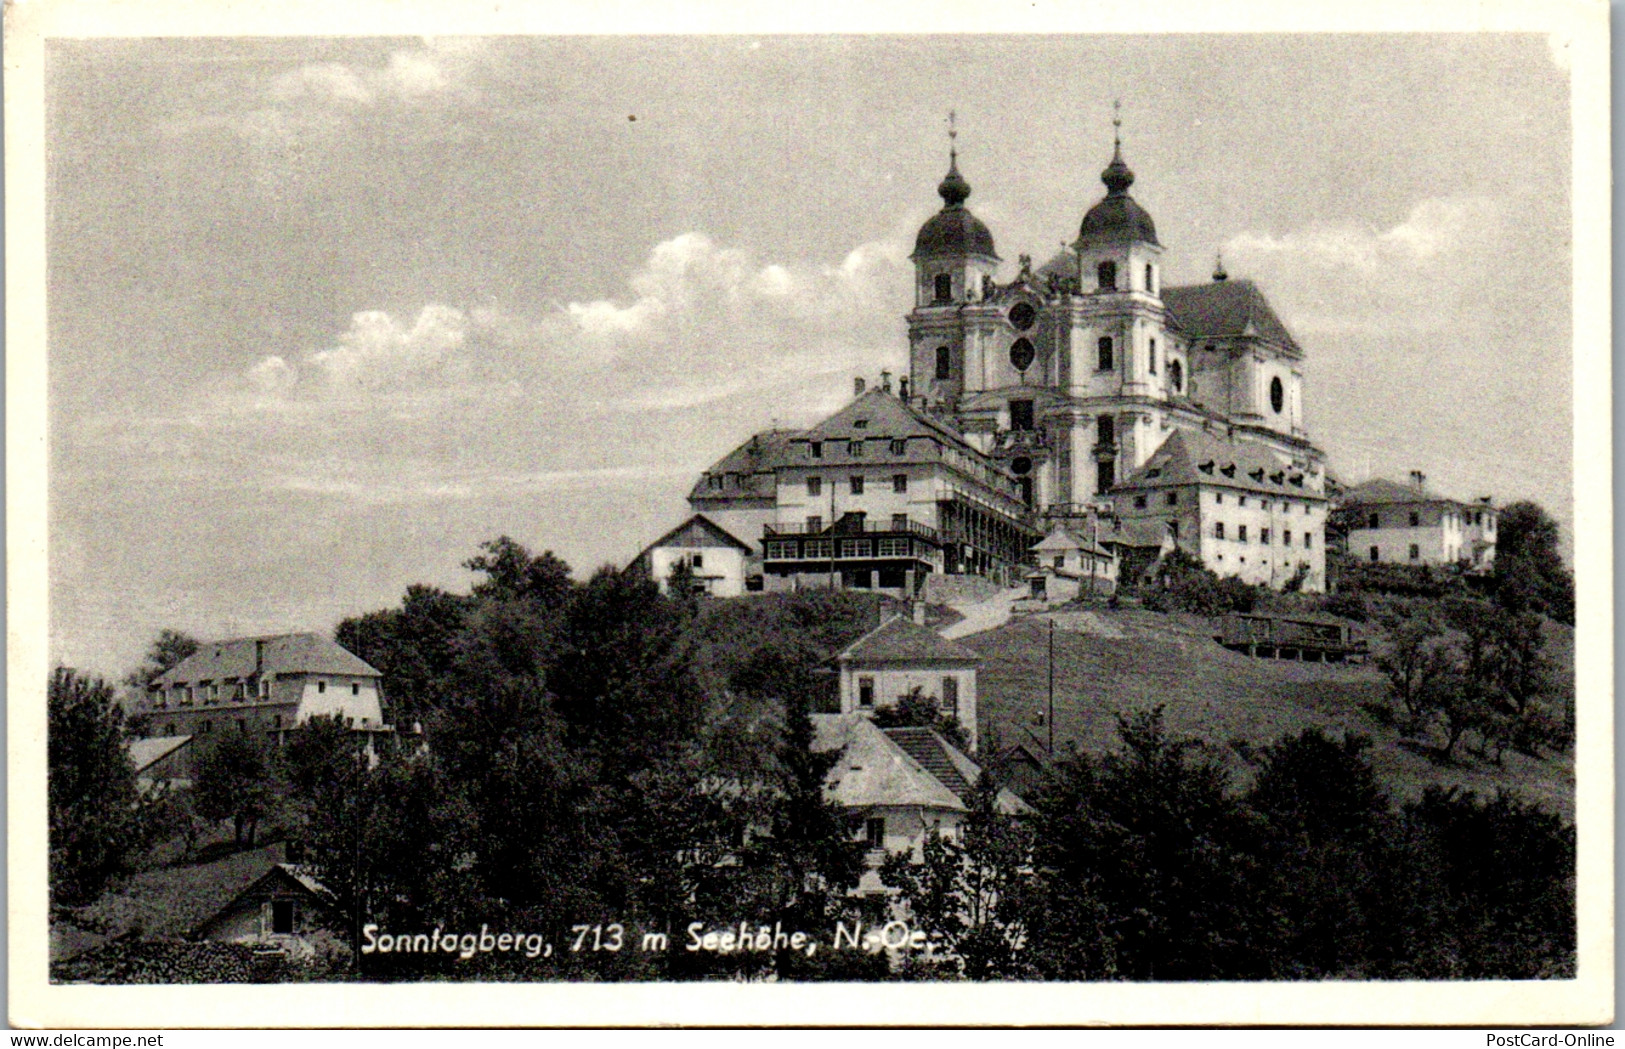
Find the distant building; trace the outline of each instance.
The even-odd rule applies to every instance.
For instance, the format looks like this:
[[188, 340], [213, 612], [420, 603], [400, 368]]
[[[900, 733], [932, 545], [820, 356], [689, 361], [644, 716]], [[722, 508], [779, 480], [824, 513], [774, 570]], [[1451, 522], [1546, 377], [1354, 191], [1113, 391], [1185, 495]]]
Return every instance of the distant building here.
[[894, 706], [917, 690], [924, 697], [934, 700], [940, 712], [958, 722], [974, 753], [978, 745], [976, 673], [980, 658], [975, 652], [905, 617], [892, 617], [851, 644], [836, 657], [840, 678], [841, 714], [868, 717], [877, 709]]
[[762, 590], [760, 561], [748, 543], [730, 533], [702, 514], [696, 514], [645, 549], [633, 562], [657, 582], [662, 592], [667, 591], [674, 570], [680, 563], [688, 567], [691, 583], [695, 591], [717, 597], [734, 597], [751, 590]]
[[183, 787], [192, 785], [189, 747], [194, 737], [190, 735], [168, 735], [133, 739], [127, 742], [127, 750], [136, 772], [137, 787], [144, 792], [171, 786]]
[[1340, 497], [1333, 521], [1350, 556], [1376, 563], [1427, 564], [1466, 564], [1472, 571], [1487, 572], [1493, 567], [1496, 541], [1497, 510], [1487, 496], [1469, 504], [1429, 491], [1424, 474], [1413, 470], [1409, 485], [1376, 478], [1348, 490]]
[[343, 925], [333, 893], [319, 881], [314, 868], [306, 865], [278, 863], [202, 923], [194, 932], [193, 938], [212, 942], [245, 944], [298, 957], [307, 957], [313, 953], [313, 939], [316, 934]]
[[276, 738], [315, 716], [335, 716], [345, 720], [355, 729], [368, 732], [389, 732], [383, 712], [379, 671], [337, 644], [312, 632], [218, 641], [202, 644], [196, 653], [155, 679], [135, 712], [146, 719], [152, 736], [172, 738], [238, 732]]
[[[839, 760], [832, 766], [826, 781], [826, 797], [846, 809], [854, 835], [868, 843], [867, 868], [858, 891], [873, 894], [884, 891], [877, 869], [889, 855], [904, 853], [921, 862], [925, 835], [933, 830], [946, 837], [957, 837], [973, 801], [973, 791], [981, 775], [981, 767], [931, 729], [913, 728], [880, 729], [864, 716], [844, 715], [814, 715], [814, 752], [840, 751]], [[1007, 790], [999, 789], [994, 802], [996, 811], [1010, 815], [1031, 813], [1031, 807]]]
[[[1115, 549], [1100, 542], [1093, 535], [1101, 530], [1098, 519], [1076, 524], [1058, 522], [1052, 525], [1049, 533], [1031, 549], [1036, 566], [1027, 574], [1031, 599], [1049, 604], [1063, 603], [1087, 594], [1109, 595], [1115, 591], [1118, 578], [1119, 558]], [[1087, 529], [1090, 534], [1080, 534], [1075, 528]]]

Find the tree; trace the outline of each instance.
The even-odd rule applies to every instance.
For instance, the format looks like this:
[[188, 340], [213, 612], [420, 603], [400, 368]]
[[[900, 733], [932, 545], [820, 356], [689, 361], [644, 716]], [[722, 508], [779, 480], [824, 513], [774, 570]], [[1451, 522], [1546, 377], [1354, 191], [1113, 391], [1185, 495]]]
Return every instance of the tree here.
[[335, 632], [335, 641], [382, 671], [386, 693], [398, 721], [420, 718], [449, 700], [455, 692], [454, 668], [457, 662], [457, 639], [462, 632], [471, 603], [468, 598], [426, 586], [409, 586], [398, 609], [385, 609], [342, 621]]
[[259, 823], [275, 812], [281, 796], [278, 772], [265, 745], [243, 733], [224, 733], [200, 748], [195, 761], [195, 809], [201, 815], [214, 821], [230, 819], [233, 825], [234, 845], [253, 847]]
[[484, 552], [464, 562], [464, 568], [483, 574], [486, 578], [474, 584], [473, 593], [475, 597], [504, 599], [525, 598], [533, 600], [548, 608], [559, 608], [573, 589], [569, 566], [550, 551], [534, 556], [521, 544], [504, 535], [495, 540], [483, 542], [479, 548]]
[[1494, 575], [1497, 601], [1512, 611], [1543, 614], [1565, 623], [1574, 623], [1574, 583], [1572, 573], [1563, 561], [1559, 549], [1560, 534], [1558, 525], [1540, 506], [1532, 502], [1520, 501], [1501, 509], [1498, 517]]
[[985, 771], [974, 789], [970, 812], [957, 837], [928, 831], [923, 847], [923, 862], [917, 863], [906, 853], [894, 854], [882, 867], [882, 880], [899, 890], [899, 901], [907, 905], [912, 921], [933, 936], [964, 977], [977, 980], [1016, 979], [1032, 974], [1023, 957], [1032, 890], [1030, 865], [1033, 843], [1031, 827], [1016, 817], [997, 811], [997, 786]]
[[960, 750], [968, 752], [970, 748], [962, 726], [956, 718], [943, 711], [937, 698], [925, 694], [922, 687], [916, 685], [894, 705], [876, 708], [871, 718], [878, 727], [924, 727], [933, 729]]
[[143, 664], [126, 676], [123, 683], [139, 694], [144, 694], [154, 680], [195, 653], [201, 646], [200, 642], [186, 633], [165, 628], [148, 647]]
[[112, 879], [130, 869], [131, 857], [145, 842], [145, 806], [137, 790], [135, 771], [123, 743], [122, 714], [111, 687], [101, 679], [83, 677], [70, 668], [56, 667], [48, 686], [48, 791], [51, 898], [53, 905], [82, 903], [97, 897]]

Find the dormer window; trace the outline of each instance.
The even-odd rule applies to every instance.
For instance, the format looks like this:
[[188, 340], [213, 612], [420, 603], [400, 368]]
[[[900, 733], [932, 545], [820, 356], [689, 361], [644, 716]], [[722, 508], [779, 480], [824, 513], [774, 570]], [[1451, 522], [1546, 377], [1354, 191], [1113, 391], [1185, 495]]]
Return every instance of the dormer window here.
[[894, 455], [906, 455], [907, 445], [906, 439], [893, 439], [890, 443], [890, 452]]
[[809, 443], [809, 452], [811, 458], [817, 459], [822, 457], [822, 443], [818, 441], [813, 441]]
[[1102, 291], [1115, 291], [1117, 286], [1117, 269], [1115, 261], [1101, 261], [1097, 266], [1097, 279], [1098, 289]]
[[854, 440], [849, 442], [848, 449], [849, 456], [854, 458], [863, 457], [864, 451], [862, 440]]
[[1228, 478], [1233, 478], [1236, 472], [1236, 468], [1235, 464], [1231, 463], [1220, 467], [1220, 473], [1221, 473]]
[[853, 423], [853, 427], [860, 430], [868, 428], [869, 422], [867, 419], [856, 419]]
[[1198, 469], [1203, 473], [1211, 475], [1215, 469], [1215, 462], [1211, 460], [1199, 464]]

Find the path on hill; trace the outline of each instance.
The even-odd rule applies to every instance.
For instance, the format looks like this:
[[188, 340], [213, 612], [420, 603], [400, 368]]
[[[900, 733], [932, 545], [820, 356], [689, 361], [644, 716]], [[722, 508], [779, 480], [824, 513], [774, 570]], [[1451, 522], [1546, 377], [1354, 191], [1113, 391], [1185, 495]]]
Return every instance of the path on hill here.
[[940, 636], [952, 640], [994, 629], [1009, 621], [1014, 603], [1029, 595], [1025, 588], [1011, 588], [983, 601], [953, 603], [949, 606], [965, 618], [939, 631]]

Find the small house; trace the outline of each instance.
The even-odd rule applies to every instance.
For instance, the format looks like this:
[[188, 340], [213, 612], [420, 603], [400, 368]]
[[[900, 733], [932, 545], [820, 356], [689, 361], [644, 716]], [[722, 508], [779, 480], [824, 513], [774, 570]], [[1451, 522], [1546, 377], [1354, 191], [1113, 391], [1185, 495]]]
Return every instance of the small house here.
[[734, 597], [761, 588], [760, 559], [754, 556], [750, 546], [702, 514], [697, 513], [653, 543], [638, 555], [633, 564], [649, 574], [664, 593], [668, 590], [673, 573], [680, 564], [687, 567], [691, 587], [697, 592], [716, 597]]
[[974, 753], [978, 745], [976, 673], [981, 657], [963, 645], [946, 639], [925, 626], [902, 616], [893, 616], [843, 650], [835, 659], [839, 668], [841, 713], [869, 716], [877, 709], [892, 706], [916, 694], [933, 700], [941, 713], [958, 721]]

